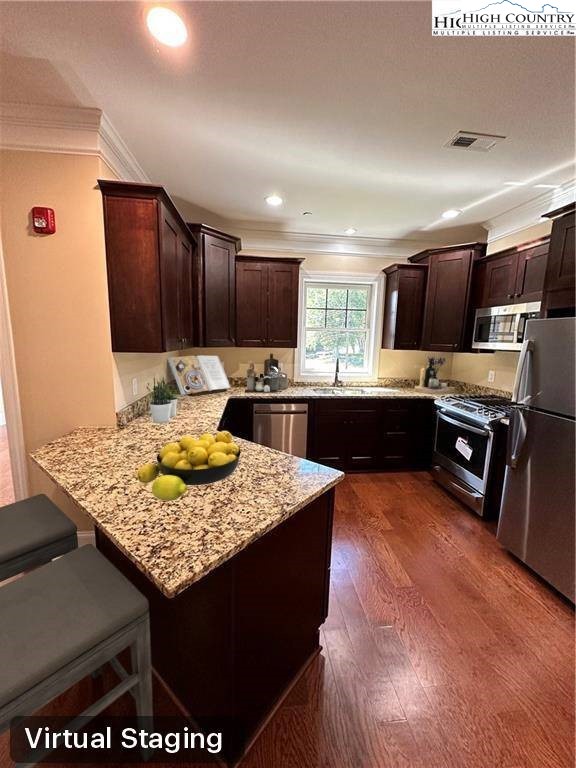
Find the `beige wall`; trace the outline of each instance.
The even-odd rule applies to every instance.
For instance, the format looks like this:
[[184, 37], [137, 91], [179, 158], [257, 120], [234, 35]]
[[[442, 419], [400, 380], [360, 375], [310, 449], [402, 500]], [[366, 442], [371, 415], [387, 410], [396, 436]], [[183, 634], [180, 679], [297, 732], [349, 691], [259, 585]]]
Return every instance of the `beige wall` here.
[[[2, 237], [26, 450], [30, 451], [82, 425], [105, 425], [114, 423], [114, 399], [102, 217], [101, 195], [94, 185], [101, 169], [97, 157], [18, 151], [3, 151], [0, 155], [0, 208], [2, 212]], [[35, 204], [55, 208], [57, 232], [53, 236], [34, 235], [30, 226], [30, 210]], [[46, 477], [30, 462], [31, 493], [46, 492], [55, 499], [58, 495]], [[85, 521], [66, 499], [58, 497], [58, 501], [75, 520]]]
[[490, 242], [487, 247], [487, 254], [495, 253], [549, 235], [552, 228], [552, 220], [545, 220], [530, 227]]
[[[515, 352], [498, 352], [494, 353], [455, 353], [452, 359], [451, 378], [458, 381], [504, 390], [512, 391], [519, 354]], [[489, 382], [488, 378], [490, 370], [494, 371], [495, 377], [493, 382]]]

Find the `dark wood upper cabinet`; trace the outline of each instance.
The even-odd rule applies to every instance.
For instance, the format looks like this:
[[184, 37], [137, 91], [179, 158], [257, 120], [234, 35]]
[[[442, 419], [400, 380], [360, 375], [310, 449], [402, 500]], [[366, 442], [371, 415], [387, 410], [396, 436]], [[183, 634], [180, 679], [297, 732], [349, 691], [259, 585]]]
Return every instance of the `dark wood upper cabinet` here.
[[302, 259], [262, 258], [239, 255], [236, 259], [236, 345], [244, 347], [280, 347], [293, 348], [297, 347], [299, 274], [299, 269]]
[[245, 259], [237, 257], [236, 266], [236, 306], [237, 314], [236, 321], [237, 345], [253, 347], [265, 346], [267, 342], [267, 320], [268, 304], [267, 300], [268, 282], [268, 264], [253, 258]]
[[516, 266], [516, 253], [508, 253], [503, 256], [499, 256], [478, 264], [477, 273], [481, 281], [481, 285], [478, 295], [477, 303], [479, 307], [501, 306], [509, 304], [513, 301], [515, 288]]
[[529, 248], [519, 249], [517, 256], [517, 261], [514, 303], [523, 303], [537, 301], [541, 301], [543, 292], [549, 249], [549, 242], [547, 238], [544, 242]]
[[297, 347], [299, 278], [299, 270], [302, 259], [295, 259], [290, 261], [276, 260], [268, 262], [268, 337], [267, 341], [269, 346], [293, 348]]
[[180, 349], [193, 345], [191, 239], [185, 224], [173, 203], [163, 188], [152, 185], [107, 181], [98, 181], [103, 197], [107, 268], [112, 342], [114, 352], [162, 352]]
[[427, 266], [423, 264], [395, 264], [383, 270], [386, 276], [385, 295], [384, 321], [382, 341], [382, 348], [407, 350], [420, 348], [423, 321], [424, 301], [426, 289]]
[[509, 304], [541, 301], [549, 247], [549, 238], [541, 239], [499, 252], [483, 258], [474, 265], [474, 306], [479, 307], [504, 306]]
[[485, 253], [486, 244], [474, 243], [424, 251], [409, 258], [410, 263], [428, 264], [428, 274], [421, 348], [425, 350], [445, 352], [463, 351], [466, 346], [466, 341], [469, 324], [469, 306], [471, 291], [472, 264]]
[[576, 229], [575, 224], [575, 205], [571, 204], [546, 215], [554, 219], [551, 236], [548, 261], [545, 278], [543, 314], [549, 316], [574, 314], [576, 285], [575, 250]]
[[193, 261], [193, 280], [194, 290], [198, 300], [195, 304], [195, 314], [196, 342], [197, 346], [216, 347], [235, 346], [236, 340], [235, 317], [235, 262], [236, 254], [241, 245], [238, 238], [202, 224], [187, 223], [194, 240]]

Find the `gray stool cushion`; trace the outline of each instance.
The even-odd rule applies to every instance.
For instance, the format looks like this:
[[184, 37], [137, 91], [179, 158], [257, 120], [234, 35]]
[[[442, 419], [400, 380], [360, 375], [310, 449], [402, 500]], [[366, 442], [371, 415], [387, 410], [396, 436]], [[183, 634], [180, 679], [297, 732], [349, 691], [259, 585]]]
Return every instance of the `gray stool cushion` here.
[[92, 546], [83, 546], [0, 589], [0, 707], [4, 705], [147, 613], [148, 601], [107, 559]]
[[[11, 561], [15, 562], [24, 556], [31, 555], [31, 566], [35, 565], [32, 557], [34, 552], [45, 554], [47, 550], [58, 549], [58, 542], [68, 542], [62, 551], [66, 552], [71, 548], [70, 539], [76, 542], [76, 526], [46, 495], [38, 495], [0, 508], [0, 573], [5, 569], [1, 566], [8, 566]], [[39, 558], [43, 563], [50, 558], [49, 554]]]

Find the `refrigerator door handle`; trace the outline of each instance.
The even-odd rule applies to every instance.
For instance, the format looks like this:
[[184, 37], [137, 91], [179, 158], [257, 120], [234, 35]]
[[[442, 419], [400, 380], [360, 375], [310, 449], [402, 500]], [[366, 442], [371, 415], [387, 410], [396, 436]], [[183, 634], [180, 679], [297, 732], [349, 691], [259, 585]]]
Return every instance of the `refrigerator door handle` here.
[[514, 410], [512, 414], [509, 437], [507, 443], [507, 451], [506, 462], [507, 466], [513, 469], [517, 468], [519, 459], [525, 440], [527, 432], [526, 422], [524, 416], [520, 410]]
[[513, 402], [526, 404], [530, 397], [529, 395], [524, 395], [521, 401], [519, 398], [521, 386], [524, 379], [524, 371], [528, 360], [533, 350], [534, 346], [532, 339], [525, 339], [522, 344], [522, 346], [519, 359], [513, 388], [512, 399]]

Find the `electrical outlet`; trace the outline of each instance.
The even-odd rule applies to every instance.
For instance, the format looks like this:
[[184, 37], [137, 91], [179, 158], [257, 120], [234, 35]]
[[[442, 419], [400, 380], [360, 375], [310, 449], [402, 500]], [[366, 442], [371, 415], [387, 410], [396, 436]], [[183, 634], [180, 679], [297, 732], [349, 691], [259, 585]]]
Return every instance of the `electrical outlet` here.
[[488, 375], [488, 383], [494, 383], [495, 379], [495, 371], [493, 370], [489, 370]]
[[138, 381], [136, 377], [135, 376], [132, 380], [132, 393], [134, 396], [138, 394]]

